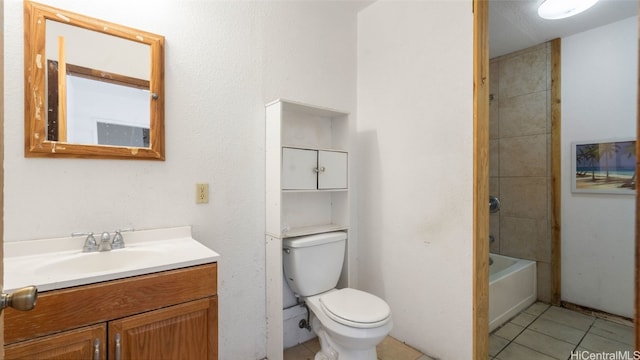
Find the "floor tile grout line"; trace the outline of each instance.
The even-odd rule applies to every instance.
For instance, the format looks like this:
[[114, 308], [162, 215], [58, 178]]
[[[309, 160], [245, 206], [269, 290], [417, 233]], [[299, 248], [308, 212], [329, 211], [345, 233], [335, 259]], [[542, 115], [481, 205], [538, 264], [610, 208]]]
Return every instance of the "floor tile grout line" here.
[[[564, 308], [557, 306], [556, 307], [557, 307], [561, 309], [567, 310], [577, 314], [582, 315], [593, 318], [592, 323], [589, 328], [590, 328], [597, 318], [595, 316], [589, 315], [584, 314], [577, 311]], [[546, 320], [569, 327], [573, 328], [571, 329], [576, 329], [582, 331], [586, 331], [579, 328], [566, 324], [559, 322], [551, 318], [545, 318], [545, 320]], [[549, 307], [549, 309], [553, 307], [554, 307], [553, 305]]]
[[[578, 345], [567, 341], [565, 339], [561, 339], [552, 335], [539, 331], [539, 330], [527, 328], [527, 329], [531, 331], [539, 334], [544, 335], [553, 339], [556, 340], [563, 342], [570, 345]], [[571, 328], [582, 332], [583, 332], [583, 337], [582, 335], [581, 340], [586, 334], [586, 332], [587, 331], [574, 328]]]
[[614, 342], [621, 345], [634, 346], [631, 344], [627, 344], [616, 339], [612, 339], [608, 337], [593, 333], [591, 331], [594, 327], [595, 326], [591, 326], [585, 335], [585, 337], [589, 334], [593, 336], [599, 337], [608, 341]]
[[[574, 346], [572, 351], [569, 355], [566, 360], [571, 359], [571, 354], [576, 351], [578, 347], [588, 332], [593, 326], [595, 322], [596, 318], [594, 317], [589, 327], [586, 331], [584, 330], [573, 327], [567, 324], [563, 324], [555, 321], [551, 319], [545, 319], [551, 322], [569, 327], [583, 332], [581, 339], [575, 345], [556, 338], [547, 334], [542, 333], [538, 332], [539, 333]], [[534, 321], [529, 324], [525, 330], [529, 328], [529, 326], [539, 318], [550, 309], [554, 307], [551, 304], [547, 309], [538, 316]], [[532, 331], [537, 332], [535, 329], [529, 329]], [[576, 311], [566, 309], [573, 312]], [[535, 349], [530, 349], [533, 350]]]
[[[505, 346], [503, 346], [501, 350], [496, 353], [493, 358], [498, 358], [499, 355], [518, 337], [534, 322], [552, 306], [548, 306], [547, 309], [536, 316], [534, 320], [532, 321], [525, 327], [515, 336], [511, 339], [505, 339], [509, 341], [508, 342]], [[526, 310], [533, 305], [533, 304], [526, 309], [521, 312], [522, 313], [526, 313]], [[514, 318], [519, 315], [519, 314], [515, 316], [514, 317]], [[533, 315], [535, 314], [532, 314], [528, 313], [528, 314]], [[508, 323], [512, 322], [510, 320]], [[497, 329], [493, 331], [495, 332]], [[518, 324], [513, 324], [516, 325]]]
[[583, 343], [582, 342], [592, 328], [595, 322], [595, 319], [594, 319], [587, 330], [584, 333], [582, 337], [578, 343], [575, 347], [573, 351], [577, 351], [579, 346]]

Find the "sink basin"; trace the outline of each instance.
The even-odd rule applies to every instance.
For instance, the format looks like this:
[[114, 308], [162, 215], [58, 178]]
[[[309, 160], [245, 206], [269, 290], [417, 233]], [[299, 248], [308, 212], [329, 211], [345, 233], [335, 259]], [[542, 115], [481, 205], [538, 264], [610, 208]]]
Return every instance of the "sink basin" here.
[[103, 272], [118, 269], [122, 269], [147, 266], [157, 261], [157, 257], [167, 254], [166, 252], [152, 249], [133, 249], [126, 248], [102, 252], [78, 253], [64, 256], [51, 261], [47, 261], [42, 265], [37, 267], [36, 271], [43, 272], [53, 275], [59, 275]]
[[177, 227], [173, 228], [141, 230], [126, 234], [125, 248], [103, 252], [81, 253], [84, 239], [76, 237], [58, 238], [9, 242], [5, 242], [4, 261], [4, 285], [6, 291], [15, 290], [28, 285], [36, 285], [39, 291], [46, 291], [106, 281], [216, 262], [219, 256], [216, 252], [201, 244], [192, 237], [190, 227]]

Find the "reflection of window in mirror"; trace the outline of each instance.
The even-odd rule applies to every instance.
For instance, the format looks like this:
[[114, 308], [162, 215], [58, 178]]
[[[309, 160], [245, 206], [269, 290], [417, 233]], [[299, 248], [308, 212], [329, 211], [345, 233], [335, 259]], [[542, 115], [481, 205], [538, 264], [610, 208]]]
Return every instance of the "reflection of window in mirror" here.
[[97, 143], [101, 145], [124, 146], [147, 147], [149, 146], [149, 129], [140, 127], [125, 125], [120, 125], [113, 123], [97, 121], [96, 125], [97, 137]]
[[[122, 138], [118, 140], [105, 140], [101, 143], [99, 133], [102, 129], [98, 123], [118, 125], [122, 127], [139, 128], [141, 137], [143, 129], [148, 135], [150, 114], [149, 101], [149, 81], [138, 79], [73, 65], [66, 64], [67, 73], [65, 90], [66, 120], [60, 121], [58, 117], [59, 111], [59, 101], [57, 92], [49, 91], [48, 104], [49, 113], [48, 117], [47, 140], [60, 142], [59, 129], [66, 129], [66, 136], [65, 141], [70, 143], [144, 147], [149, 147], [149, 141], [139, 137], [127, 142]], [[57, 84], [59, 80], [58, 63], [49, 59], [48, 64], [48, 84]]]
[[[99, 144], [100, 122], [125, 127], [142, 129], [138, 133], [142, 134], [144, 128], [148, 134], [150, 123], [149, 62], [149, 46], [93, 31], [47, 19], [47, 39], [46, 44], [47, 64], [48, 111], [47, 122], [47, 140], [79, 144]], [[142, 147], [145, 142], [141, 137], [129, 142], [123, 142], [124, 138], [117, 140], [107, 140], [109, 145]], [[132, 61], [139, 58], [143, 61]]]

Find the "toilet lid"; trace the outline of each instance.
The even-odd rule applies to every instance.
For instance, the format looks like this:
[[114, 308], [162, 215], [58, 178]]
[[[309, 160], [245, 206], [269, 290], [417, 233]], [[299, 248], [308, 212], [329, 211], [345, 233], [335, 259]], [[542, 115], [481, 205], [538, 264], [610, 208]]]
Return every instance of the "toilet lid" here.
[[374, 295], [356, 289], [348, 288], [344, 288], [321, 296], [319, 300], [325, 313], [334, 320], [345, 325], [363, 328], [376, 327], [386, 320], [390, 317], [390, 309], [387, 303], [383, 300]]

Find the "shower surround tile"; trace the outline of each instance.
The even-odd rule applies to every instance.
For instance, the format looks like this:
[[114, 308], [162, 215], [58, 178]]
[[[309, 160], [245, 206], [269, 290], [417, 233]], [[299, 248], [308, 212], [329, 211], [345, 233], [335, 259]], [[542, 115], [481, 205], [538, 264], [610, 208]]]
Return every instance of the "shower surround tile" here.
[[491, 193], [499, 196], [502, 206], [498, 220], [489, 221], [492, 233], [499, 232], [499, 246], [491, 246], [491, 250], [507, 255], [535, 260], [541, 263], [538, 273], [538, 286], [539, 300], [549, 300], [551, 292], [550, 272], [551, 226], [550, 176], [551, 146], [550, 136], [551, 130], [551, 43], [545, 43], [489, 60], [490, 92], [494, 97], [490, 104], [490, 141], [499, 141], [499, 150], [490, 149], [490, 170], [492, 179], [497, 178], [499, 193]]
[[500, 166], [499, 172], [501, 177], [518, 176], [518, 177], [547, 176], [548, 169], [547, 166], [547, 137], [545, 133], [541, 135], [536, 135], [522, 136], [510, 138], [502, 138], [499, 140], [500, 144], [499, 156]]
[[536, 259], [538, 232], [535, 219], [510, 217], [502, 215], [500, 223], [500, 232], [504, 239], [500, 244], [500, 252], [504, 255], [519, 258], [532, 260]]
[[489, 145], [490, 145], [489, 154], [490, 158], [489, 159], [489, 177], [499, 177], [500, 163], [500, 140], [490, 140]]
[[499, 138], [522, 136], [527, 135], [538, 135], [547, 133], [547, 91], [543, 91], [502, 99], [499, 104]]
[[500, 113], [499, 109], [500, 105], [500, 102], [495, 94], [492, 101], [490, 99], [489, 110], [489, 139], [499, 139]]
[[543, 177], [505, 177], [500, 179], [500, 192], [501, 208], [500, 215], [523, 218], [546, 219], [547, 217], [548, 188], [547, 183], [547, 178]]
[[537, 275], [537, 290], [538, 300], [546, 302], [551, 302], [551, 270], [550, 263], [547, 262], [537, 261], [536, 265]]
[[499, 67], [499, 87], [501, 99], [547, 90], [547, 55], [545, 49], [535, 49], [531, 51], [527, 51], [501, 61]]
[[499, 68], [500, 64], [499, 61], [490, 61], [489, 68], [489, 75], [490, 73], [489, 84], [490, 94], [493, 94], [496, 100], [499, 96]]
[[491, 214], [489, 219], [490, 229], [490, 235], [493, 236], [493, 242], [490, 242], [490, 253], [500, 253], [500, 218], [498, 214]]

